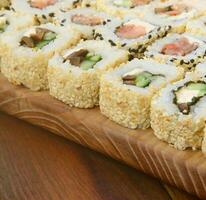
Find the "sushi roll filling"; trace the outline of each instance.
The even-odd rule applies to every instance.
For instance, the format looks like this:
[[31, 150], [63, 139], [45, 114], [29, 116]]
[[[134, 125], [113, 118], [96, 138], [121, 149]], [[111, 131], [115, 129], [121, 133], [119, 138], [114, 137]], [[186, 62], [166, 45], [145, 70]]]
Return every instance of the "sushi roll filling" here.
[[7, 18], [3, 15], [1, 15], [0, 18], [0, 33], [4, 32], [6, 28], [9, 24], [9, 21], [8, 23]]
[[116, 27], [115, 33], [119, 38], [130, 39], [136, 39], [142, 36], [144, 36], [155, 28], [154, 26], [144, 22], [139, 22], [141, 21], [137, 20], [133, 19], [135, 20], [130, 20], [130, 21], [125, 23], [118, 27]]
[[133, 85], [137, 87], [144, 88], [148, 87], [152, 82], [153, 81], [159, 77], [164, 77], [164, 75], [158, 74], [153, 74], [147, 71], [145, 71], [141, 69], [135, 69], [123, 75], [122, 78], [123, 84], [129, 85]]
[[172, 4], [174, 5], [170, 5], [165, 7], [158, 7], [154, 9], [154, 13], [156, 14], [163, 15], [163, 14], [169, 16], [176, 16], [181, 14], [185, 12], [188, 12], [189, 10], [188, 6], [187, 6], [184, 4]]
[[90, 52], [86, 49], [81, 49], [72, 53], [67, 56], [66, 57], [63, 62], [70, 61], [71, 64], [75, 66], [79, 67], [83, 70], [88, 70], [93, 68], [98, 62], [102, 60], [102, 56], [98, 54], [93, 54], [95, 53]]
[[28, 2], [32, 8], [44, 9], [45, 8], [51, 5], [53, 5], [58, 1], [56, 0], [28, 0]]
[[115, 0], [113, 3], [115, 6], [124, 7], [130, 8], [131, 7], [135, 7], [137, 6], [149, 4], [152, 0]]
[[71, 16], [71, 21], [76, 24], [85, 25], [93, 26], [102, 25], [104, 20], [100, 17], [98, 16], [88, 15], [80, 14], [76, 14]]
[[41, 49], [48, 44], [56, 39], [57, 35], [56, 33], [50, 30], [43, 28], [38, 28], [40, 27], [33, 29], [26, 33], [22, 38], [20, 42], [20, 45], [31, 48], [40, 49]]
[[191, 107], [192, 106], [196, 104], [202, 97], [206, 96], [206, 83], [202, 81], [197, 81], [199, 82], [189, 82], [185, 84], [186, 85], [180, 87], [176, 90], [173, 91], [174, 95], [174, 101], [173, 99], [174, 104], [176, 104], [180, 112], [184, 114], [184, 115], [188, 115], [190, 113]]
[[165, 55], [169, 55], [182, 56], [187, 56], [185, 55], [189, 54], [197, 49], [199, 45], [197, 42], [190, 42], [188, 38], [184, 37], [180, 37], [182, 38], [178, 39], [172, 43], [165, 44], [161, 50], [161, 53]]

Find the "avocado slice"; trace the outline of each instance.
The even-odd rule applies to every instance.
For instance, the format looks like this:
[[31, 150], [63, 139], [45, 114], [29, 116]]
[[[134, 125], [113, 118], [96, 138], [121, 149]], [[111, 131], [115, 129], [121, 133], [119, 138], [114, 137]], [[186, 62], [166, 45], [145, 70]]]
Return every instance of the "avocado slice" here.
[[146, 87], [151, 83], [152, 79], [152, 74], [147, 72], [143, 72], [138, 75], [137, 76], [135, 80], [135, 83], [137, 87], [141, 87], [144, 88]]
[[100, 55], [93, 55], [95, 56], [91, 56], [89, 59], [90, 61], [94, 61], [97, 62], [101, 60], [102, 59]]
[[206, 84], [202, 83], [192, 83], [188, 85], [187, 88], [191, 90], [206, 90]]
[[44, 40], [42, 41], [38, 43], [37, 43], [35, 48], [37, 49], [41, 49], [45, 46], [49, 44], [51, 41]]
[[53, 32], [49, 32], [45, 34], [44, 39], [45, 40], [50, 41], [56, 39], [57, 35], [57, 34]]
[[85, 60], [80, 64], [80, 68], [83, 70], [88, 70], [92, 68], [93, 68], [93, 67], [96, 63], [96, 61], [86, 60]]

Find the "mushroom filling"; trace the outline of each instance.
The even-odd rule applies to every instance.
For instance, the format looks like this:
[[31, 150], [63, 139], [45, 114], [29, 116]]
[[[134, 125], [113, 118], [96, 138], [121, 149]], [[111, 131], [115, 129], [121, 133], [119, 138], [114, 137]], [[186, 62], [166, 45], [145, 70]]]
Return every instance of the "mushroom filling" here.
[[58, 35], [54, 32], [44, 28], [36, 28], [27, 32], [22, 38], [20, 42], [20, 45], [25, 46], [30, 48], [41, 49], [47, 45], [51, 42], [55, 40], [57, 36]]
[[191, 42], [185, 37], [183, 37], [179, 39], [172, 43], [167, 43], [169, 44], [164, 45], [161, 51], [162, 54], [169, 55], [184, 56], [191, 53], [193, 51], [197, 49], [199, 45], [197, 42]]
[[74, 23], [82, 25], [95, 26], [103, 24], [103, 20], [104, 21], [101, 17], [97, 16], [90, 15], [76, 14], [71, 16], [71, 21]]
[[102, 60], [102, 56], [101, 55], [92, 53], [85, 49], [81, 49], [79, 50], [74, 52], [64, 58], [64, 62], [66, 62], [68, 59], [72, 65], [79, 67], [83, 70], [88, 70], [93, 68], [98, 62]]
[[0, 33], [4, 32], [6, 28], [9, 24], [9, 21], [8, 23], [7, 18], [3, 15], [1, 15], [0, 18]]
[[32, 8], [44, 9], [45, 8], [51, 5], [53, 5], [58, 1], [56, 0], [28, 0], [28, 2]]
[[133, 7], [143, 5], [144, 5], [148, 4], [152, 1], [154, 0], [114, 0], [114, 5], [124, 7]]
[[135, 69], [127, 73], [122, 76], [123, 84], [129, 85], [133, 85], [141, 88], [145, 88], [149, 86], [152, 82], [153, 81], [159, 77], [164, 77], [164, 75], [158, 74], [153, 74], [147, 71], [145, 71], [141, 69]]
[[195, 105], [202, 97], [206, 96], [206, 83], [202, 81], [197, 81], [199, 82], [189, 82], [184, 85], [185, 86], [180, 87], [176, 90], [173, 91], [174, 95], [175, 96], [173, 101], [177, 106], [180, 112], [184, 114], [184, 115], [188, 115], [190, 112], [191, 106]]
[[164, 7], [159, 7], [154, 9], [155, 14], [164, 14], [170, 16], [176, 16], [182, 14], [184, 12], [188, 12], [189, 8], [184, 4], [173, 4], [175, 5], [171, 5]]

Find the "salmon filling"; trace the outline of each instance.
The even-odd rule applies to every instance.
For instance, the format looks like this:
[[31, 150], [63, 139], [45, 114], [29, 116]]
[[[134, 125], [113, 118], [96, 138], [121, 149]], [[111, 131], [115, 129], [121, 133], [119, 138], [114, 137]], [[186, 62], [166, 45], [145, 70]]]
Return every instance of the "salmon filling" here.
[[159, 74], [153, 74], [149, 72], [141, 70], [142, 69], [135, 69], [130, 72], [129, 72], [122, 76], [123, 85], [124, 84], [129, 85], [133, 85], [141, 88], [145, 88], [149, 86], [152, 82], [153, 81], [159, 77], [163, 77], [163, 75]]
[[115, 0], [114, 3], [114, 5], [118, 6], [127, 7], [133, 7], [137, 6], [144, 5], [148, 4], [154, 0]]
[[202, 81], [197, 81], [199, 82], [189, 82], [187, 83], [183, 86], [174, 91], [173, 90], [174, 96], [175, 96], [173, 101], [177, 106], [180, 112], [181, 112], [186, 115], [190, 113], [191, 106], [196, 104], [202, 97], [206, 96], [206, 83]]
[[64, 61], [65, 63], [68, 59], [72, 65], [79, 67], [83, 70], [88, 70], [93, 68], [98, 62], [102, 60], [102, 59], [101, 55], [96, 54], [92, 53], [85, 49], [81, 49], [77, 51], [76, 51], [65, 57]]
[[100, 25], [102, 24], [104, 20], [101, 17], [89, 15], [77, 14], [71, 16], [71, 20], [72, 22], [77, 24], [86, 25], [93, 26]]
[[186, 37], [183, 37], [173, 43], [166, 44], [162, 49], [161, 52], [162, 54], [169, 55], [184, 56], [190, 53], [198, 48], [199, 44], [197, 42], [193, 42], [193, 43], [189, 41]]
[[118, 37], [128, 39], [135, 39], [140, 37], [146, 35], [147, 32], [145, 27], [140, 25], [130, 24], [126, 24], [124, 25], [123, 25], [117, 28], [115, 32]]
[[188, 7], [186, 5], [182, 4], [173, 4], [175, 5], [171, 5], [164, 7], [155, 8], [154, 12], [156, 13], [154, 14], [165, 14], [169, 16], [176, 16], [182, 14], [184, 12], [188, 11]]
[[56, 33], [47, 29], [43, 28], [37, 28], [33, 30], [30, 30], [30, 32], [25, 34], [22, 38], [20, 42], [21, 45], [24, 46], [31, 48], [40, 49], [41, 49], [48, 44], [56, 39], [57, 35]]
[[45, 8], [51, 5], [53, 5], [58, 1], [56, 0], [30, 0], [28, 1], [31, 7], [41, 9]]

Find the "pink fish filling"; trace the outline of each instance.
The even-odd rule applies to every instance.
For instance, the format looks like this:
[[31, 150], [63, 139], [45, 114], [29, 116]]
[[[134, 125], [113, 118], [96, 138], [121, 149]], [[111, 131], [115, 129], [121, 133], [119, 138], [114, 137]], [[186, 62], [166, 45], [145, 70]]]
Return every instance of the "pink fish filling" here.
[[56, 0], [31, 0], [30, 3], [31, 7], [42, 9], [47, 7], [48, 6], [53, 5], [58, 1]]
[[122, 26], [118, 28], [117, 27], [116, 34], [117, 36], [121, 38], [130, 39], [135, 39], [145, 35], [147, 32], [145, 27], [140, 25], [128, 24], [126, 24]]
[[154, 12], [157, 14], [165, 14], [169, 16], [176, 16], [182, 14], [183, 12], [188, 10], [188, 7], [186, 5], [182, 4], [173, 4], [175, 5], [171, 5], [164, 7], [155, 8]]
[[77, 24], [86, 25], [92, 26], [101, 25], [103, 23], [103, 19], [101, 17], [89, 15], [77, 14], [76, 14], [72, 16], [71, 19], [72, 22]]
[[184, 55], [186, 55], [197, 49], [199, 45], [197, 44], [199, 43], [195, 42], [191, 43], [186, 37], [183, 37], [176, 41], [177, 42], [167, 44], [162, 48], [161, 53], [167, 55], [186, 56]]

